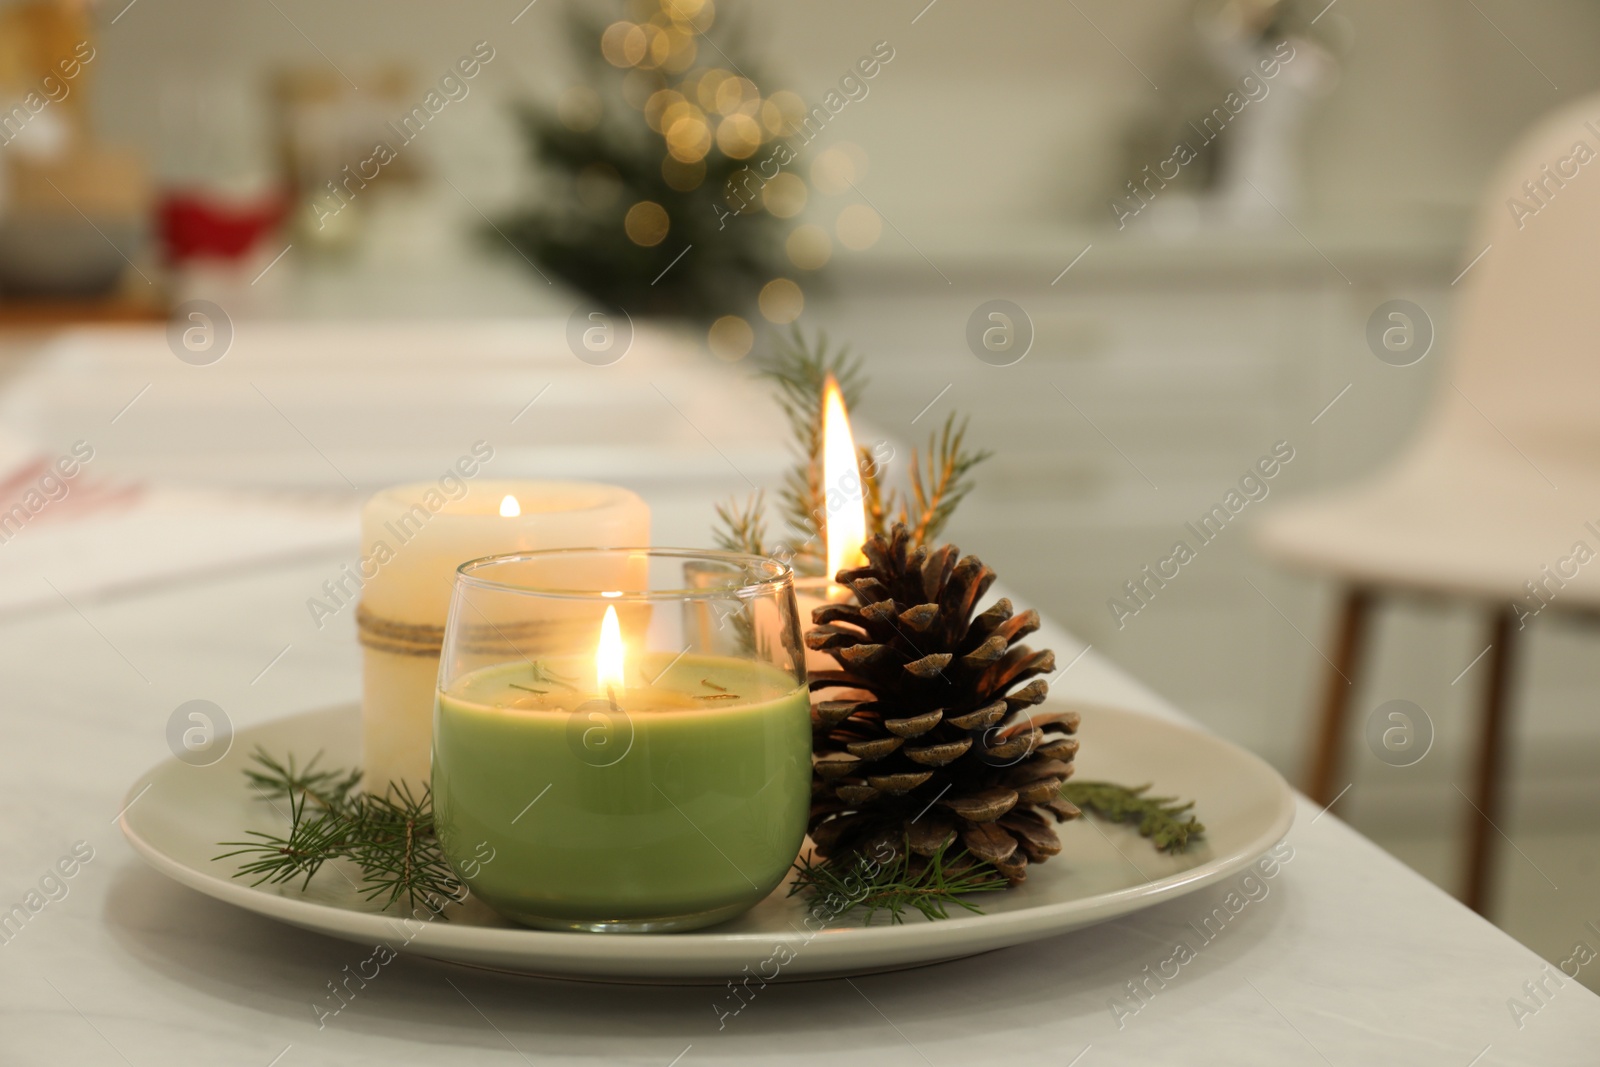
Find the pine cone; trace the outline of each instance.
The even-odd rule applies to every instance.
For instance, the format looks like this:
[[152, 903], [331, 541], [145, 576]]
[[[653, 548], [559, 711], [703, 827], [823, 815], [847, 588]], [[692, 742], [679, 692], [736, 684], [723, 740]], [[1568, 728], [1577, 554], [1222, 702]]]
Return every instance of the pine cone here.
[[1041, 678], [1019, 684], [1054, 668], [1054, 654], [1015, 643], [1039, 627], [1037, 612], [1016, 613], [1004, 598], [974, 618], [974, 607], [996, 578], [991, 569], [950, 545], [909, 551], [909, 531], [897, 523], [890, 537], [874, 536], [864, 547], [868, 566], [840, 571], [835, 580], [853, 589], [858, 603], [817, 607], [805, 645], [834, 657], [841, 670], [814, 672], [809, 686], [825, 698], [813, 702], [814, 753], [813, 798], [809, 828], [819, 856], [893, 852], [926, 857], [957, 840], [975, 857], [991, 862], [1014, 884], [1023, 881], [1028, 862], [1042, 862], [1062, 848], [1046, 813], [1060, 823], [1080, 813], [1058, 794], [1078, 749], [1076, 712], [1016, 714], [1046, 698], [1047, 683]]

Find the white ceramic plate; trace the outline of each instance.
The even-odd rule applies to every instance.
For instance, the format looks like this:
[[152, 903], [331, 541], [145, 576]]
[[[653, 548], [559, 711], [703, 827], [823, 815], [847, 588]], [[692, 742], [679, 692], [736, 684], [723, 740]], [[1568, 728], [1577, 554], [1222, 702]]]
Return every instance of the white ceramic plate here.
[[781, 887], [746, 915], [715, 927], [682, 934], [589, 934], [515, 928], [472, 900], [448, 921], [406, 923], [359, 898], [346, 872], [326, 867], [303, 893], [297, 885], [254, 887], [232, 876], [236, 861], [214, 861], [220, 840], [241, 840], [248, 829], [281, 831], [285, 822], [272, 806], [252, 796], [241, 770], [258, 744], [274, 755], [324, 753], [323, 767], [355, 766], [359, 758], [359, 709], [347, 706], [301, 714], [238, 733], [227, 756], [209, 767], [194, 767], [169, 758], [131, 788], [120, 826], [137, 851], [160, 872], [207, 895], [278, 920], [343, 939], [465, 964], [545, 976], [636, 982], [711, 980], [718, 984], [749, 970], [775, 980], [891, 970], [966, 956], [1040, 939], [1130, 913], [1205, 887], [1244, 869], [1285, 835], [1294, 817], [1293, 795], [1282, 778], [1261, 759], [1211, 735], [1123, 709], [1083, 707], [1078, 777], [1136, 784], [1155, 782], [1160, 793], [1194, 799], [1207, 833], [1180, 856], [1160, 854], [1130, 826], [1108, 825], [1087, 817], [1058, 827], [1065, 850], [1045, 864], [1031, 867], [1024, 887], [975, 897], [986, 913], [929, 922], [915, 914], [903, 925], [845, 919], [811, 935], [802, 924], [807, 905]]

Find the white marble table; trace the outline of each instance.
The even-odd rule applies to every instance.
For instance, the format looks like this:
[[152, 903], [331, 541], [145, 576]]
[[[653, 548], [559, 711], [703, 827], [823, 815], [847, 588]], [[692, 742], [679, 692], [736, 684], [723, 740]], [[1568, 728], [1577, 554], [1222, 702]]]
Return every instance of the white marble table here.
[[[0, 944], [0, 1064], [203, 1063], [251, 1065], [441, 1063], [812, 1064], [832, 1058], [888, 1064], [1300, 1064], [1545, 1065], [1594, 1063], [1600, 1036], [1600, 1000], [1340, 823], [1303, 801], [1287, 843], [1294, 853], [1269, 888], [1163, 986], [1136, 1002], [1127, 991], [1223, 899], [1226, 885], [1103, 926], [963, 961], [894, 974], [772, 987], [721, 1032], [709, 988], [608, 986], [508, 977], [400, 957], [320, 1030], [313, 1006], [366, 950], [271, 923], [178, 887], [142, 866], [113, 825], [127, 783], [168, 753], [163, 730], [175, 706], [194, 697], [214, 700], [242, 727], [300, 709], [357, 698], [358, 651], [348, 619], [314, 630], [303, 601], [345, 558], [338, 548], [324, 556], [241, 566], [232, 572], [0, 618], [0, 673], [9, 696], [0, 708], [0, 802], [7, 813], [0, 843], [0, 910], [22, 902], [63, 856], [92, 854], [46, 905]], [[777, 437], [724, 456], [730, 438], [710, 424], [695, 453], [676, 412], [662, 404], [657, 428], [689, 457], [671, 479], [616, 474], [652, 498], [660, 540], [689, 537], [706, 522], [701, 480], [727, 494], [744, 488], [734, 464], [761, 479]], [[1183, 716], [1090, 650], [1057, 681], [1057, 693]], [[81, 353], [46, 379], [85, 382], [76, 414], [52, 413], [45, 426], [68, 436], [115, 413], [119, 378], [100, 412], [89, 384], [107, 369]], [[654, 372], [699, 398], [739, 396], [744, 388], [727, 369], [661, 365]], [[563, 364], [548, 352], [521, 370], [499, 404], [512, 412]], [[264, 446], [260, 469], [278, 474], [300, 445], [281, 437]], [[116, 444], [155, 471], [161, 426], [144, 440]], [[1067, 664], [1082, 646], [1049, 626], [1039, 637]], [[383, 412], [373, 403], [342, 428], [356, 441]], [[134, 380], [160, 369], [149, 350], [118, 372]], [[516, 442], [531, 455], [556, 446], [532, 430]], [[264, 363], [249, 378], [270, 391], [280, 382]], [[229, 450], [230, 463], [253, 463], [243, 447]], [[321, 446], [346, 459], [330, 429]], [[251, 468], [217, 480], [249, 484]], [[1513, 1018], [1512, 998], [1538, 1010]]]

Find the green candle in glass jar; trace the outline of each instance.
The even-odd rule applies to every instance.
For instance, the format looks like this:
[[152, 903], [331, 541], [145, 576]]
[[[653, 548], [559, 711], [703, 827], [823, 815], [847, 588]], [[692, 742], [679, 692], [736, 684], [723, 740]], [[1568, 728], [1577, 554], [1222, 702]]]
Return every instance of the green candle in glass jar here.
[[[811, 723], [807, 690], [794, 673], [763, 662], [699, 653], [643, 653], [623, 661], [614, 612], [608, 611], [594, 659], [520, 660], [479, 668], [454, 679], [437, 697], [432, 785], [438, 832], [446, 854], [476, 896], [507, 917], [530, 926], [582, 930], [667, 930], [709, 925], [745, 911], [780, 884], [803, 842], [810, 798]], [[494, 850], [489, 863], [475, 849], [486, 840]]]

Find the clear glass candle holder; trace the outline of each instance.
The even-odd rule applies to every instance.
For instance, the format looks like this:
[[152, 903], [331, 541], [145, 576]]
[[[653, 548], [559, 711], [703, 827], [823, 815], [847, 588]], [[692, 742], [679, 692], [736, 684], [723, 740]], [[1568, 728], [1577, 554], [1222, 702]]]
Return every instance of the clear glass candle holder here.
[[506, 917], [524, 925], [567, 930], [640, 932], [690, 929], [723, 921], [755, 905], [782, 881], [803, 843], [810, 797], [811, 721], [792, 573], [778, 561], [730, 553], [656, 548], [553, 550], [489, 557], [459, 567], [445, 632], [434, 718], [432, 784], [438, 835], [446, 857], [474, 894]]
[[[815, 609], [831, 604], [853, 604], [856, 597], [851, 589], [825, 576], [797, 576], [794, 580], [798, 613], [800, 618], [802, 634], [814, 627], [813, 613]], [[828, 653], [806, 649], [804, 653], [807, 668], [809, 672], [838, 669], [838, 664]]]

